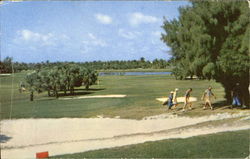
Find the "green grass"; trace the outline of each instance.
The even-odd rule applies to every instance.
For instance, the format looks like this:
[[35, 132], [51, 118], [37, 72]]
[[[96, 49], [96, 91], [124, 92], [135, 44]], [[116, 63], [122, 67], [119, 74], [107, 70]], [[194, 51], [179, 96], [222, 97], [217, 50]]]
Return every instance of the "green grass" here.
[[171, 139], [152, 142], [148, 142], [140, 144], [126, 146], [114, 148], [91, 151], [80, 153], [58, 156], [53, 157], [56, 158], [116, 158], [246, 158], [249, 154], [249, 130], [241, 130], [243, 131], [231, 132], [227, 132], [208, 135], [199, 136], [183, 139]]
[[[118, 94], [127, 94], [126, 98], [81, 99], [67, 100], [59, 100], [52, 97], [47, 97], [46, 92], [35, 94], [35, 100], [32, 102], [29, 101], [29, 92], [19, 93], [18, 88], [19, 82], [23, 80], [25, 73], [18, 73], [13, 76], [8, 76], [0, 77], [0, 89], [1, 119], [18, 118], [50, 118], [73, 117], [95, 117], [102, 114], [106, 117], [111, 117], [120, 116], [121, 118], [140, 119], [146, 116], [156, 115], [167, 112], [166, 107], [161, 105], [155, 98], [164, 96], [168, 96], [170, 91], [179, 88], [179, 96], [183, 96], [186, 90], [191, 87], [193, 88], [192, 96], [200, 98], [205, 89], [210, 85], [213, 87], [213, 90], [217, 97], [216, 102], [217, 107], [214, 111], [208, 110], [202, 110], [202, 101], [194, 102], [194, 110], [179, 115], [197, 116], [206, 115], [221, 112], [235, 112], [241, 110], [235, 110], [225, 109], [225, 105], [217, 103], [223, 102], [224, 90], [220, 84], [214, 81], [200, 80], [175, 80], [173, 76], [167, 75], [129, 76], [99, 76], [100, 84], [91, 87], [91, 90], [87, 91], [82, 88], [77, 88], [76, 93], [80, 94], [93, 95]], [[142, 144], [121, 147], [117, 148], [101, 150], [77, 154], [61, 156], [61, 157], [76, 158], [91, 157], [89, 158], [104, 157], [150, 157], [178, 158], [189, 157], [200, 157], [213, 158], [218, 157], [222, 158], [235, 157], [244, 157], [248, 155], [249, 137], [249, 131], [241, 131], [237, 132], [230, 132], [213, 135], [199, 136], [186, 139], [177, 139], [165, 140], [154, 142], [149, 142]]]
[[161, 69], [121, 69], [107, 70], [98, 70], [98, 72], [171, 72], [172, 70], [172, 69], [170, 66], [169, 68]]
[[[168, 96], [170, 91], [177, 87], [180, 89], [179, 96], [183, 96], [186, 90], [191, 87], [193, 88], [192, 96], [200, 98], [202, 93], [209, 85], [213, 86], [213, 90], [217, 97], [216, 103], [223, 101], [224, 90], [220, 84], [214, 81], [198, 80], [175, 80], [171, 75], [159, 75], [137, 76], [99, 76], [100, 84], [90, 87], [94, 89], [87, 91], [82, 88], [75, 91], [79, 94], [95, 95], [116, 94], [126, 94], [127, 98], [85, 99], [63, 100], [56, 99], [53, 97], [47, 97], [46, 92], [39, 94], [36, 93], [33, 102], [29, 102], [29, 92], [19, 93], [18, 88], [19, 83], [24, 77], [25, 73], [17, 73], [14, 77], [10, 76], [6, 77], [0, 77], [0, 90], [1, 112], [1, 119], [5, 119], [12, 118], [50, 118], [73, 117], [94, 117], [102, 114], [106, 117], [120, 116], [122, 118], [140, 119], [146, 116], [154, 115], [164, 113], [166, 112], [166, 107], [162, 106], [155, 98], [164, 96]], [[194, 110], [186, 113], [185, 115], [204, 115], [212, 112], [208, 110], [204, 111], [200, 108], [202, 107], [201, 102], [196, 102], [194, 105]], [[214, 112], [219, 112], [232, 111], [231, 110], [216, 109]], [[13, 92], [13, 98], [10, 97]], [[13, 86], [12, 83], [12, 78], [13, 80]]]

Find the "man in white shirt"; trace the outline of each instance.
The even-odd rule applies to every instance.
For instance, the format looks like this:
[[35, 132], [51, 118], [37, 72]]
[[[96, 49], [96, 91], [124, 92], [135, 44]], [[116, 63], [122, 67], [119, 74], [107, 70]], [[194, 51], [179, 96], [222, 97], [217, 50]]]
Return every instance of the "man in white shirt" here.
[[216, 100], [216, 98], [212, 91], [212, 87], [210, 86], [209, 85], [208, 90], [207, 88], [203, 94], [202, 98], [200, 99], [204, 100], [204, 105], [203, 109], [206, 109], [207, 105], [210, 106], [211, 110], [213, 110], [211, 99], [213, 96]]
[[175, 91], [173, 93], [173, 106], [174, 104], [173, 109], [176, 108], [178, 104], [177, 99], [177, 94], [179, 89], [177, 88], [175, 88]]

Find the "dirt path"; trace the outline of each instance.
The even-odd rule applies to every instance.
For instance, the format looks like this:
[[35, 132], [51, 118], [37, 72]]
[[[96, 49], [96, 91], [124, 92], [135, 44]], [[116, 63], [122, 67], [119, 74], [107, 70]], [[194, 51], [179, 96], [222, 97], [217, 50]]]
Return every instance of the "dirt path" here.
[[[10, 159], [35, 158], [35, 152], [49, 151], [50, 155], [57, 155], [71, 153], [81, 152], [103, 148], [107, 148], [126, 145], [142, 143], [148, 141], [153, 141], [172, 138], [183, 138], [200, 135], [226, 131], [233, 131], [245, 129], [250, 129], [250, 125], [244, 121], [249, 120], [249, 111], [236, 114], [230, 114], [226, 113], [207, 116], [197, 118], [181, 117], [166, 114], [162, 115], [145, 118], [142, 120], [129, 120], [121, 119], [99, 118], [82, 119], [76, 118], [46, 119], [29, 119], [7, 120], [1, 121], [1, 135], [11, 138], [1, 145], [2, 158]], [[232, 117], [241, 123], [239, 124], [230, 125], [226, 124], [209, 127], [203, 126], [196, 127], [199, 124], [210, 121], [220, 121], [224, 119], [231, 119]]]

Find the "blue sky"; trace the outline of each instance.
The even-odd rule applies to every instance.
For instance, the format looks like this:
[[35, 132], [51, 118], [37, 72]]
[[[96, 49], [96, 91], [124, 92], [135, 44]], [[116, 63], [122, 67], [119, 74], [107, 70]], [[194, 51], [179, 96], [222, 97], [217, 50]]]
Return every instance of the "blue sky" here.
[[187, 1], [118, 1], [54, 1], [32, 2], [27, 1], [25, 2], [5, 2], [0, 6], [1, 12], [1, 58], [8, 56], [13, 57], [14, 61], [25, 62], [58, 61], [75, 61], [79, 62], [99, 60], [129, 60], [138, 59], [144, 56], [148, 61], [157, 58], [167, 59], [171, 56], [167, 53], [169, 49], [160, 39], [160, 35], [163, 31], [161, 27], [164, 15], [168, 19], [178, 18], [178, 7], [188, 5]]

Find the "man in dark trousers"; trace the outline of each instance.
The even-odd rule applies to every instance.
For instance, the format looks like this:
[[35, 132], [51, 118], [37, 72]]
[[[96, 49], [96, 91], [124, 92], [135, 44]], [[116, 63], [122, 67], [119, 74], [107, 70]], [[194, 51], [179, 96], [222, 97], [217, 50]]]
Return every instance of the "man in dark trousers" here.
[[168, 99], [168, 109], [171, 109], [174, 104], [173, 103], [173, 96], [174, 92], [172, 91], [171, 91], [169, 96]]
[[233, 107], [234, 106], [241, 106], [241, 94], [239, 86], [239, 83], [236, 83], [235, 87], [232, 89], [231, 94], [233, 100], [232, 105], [232, 109]]

